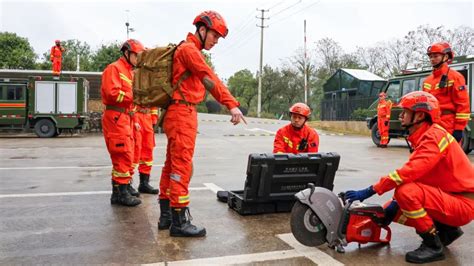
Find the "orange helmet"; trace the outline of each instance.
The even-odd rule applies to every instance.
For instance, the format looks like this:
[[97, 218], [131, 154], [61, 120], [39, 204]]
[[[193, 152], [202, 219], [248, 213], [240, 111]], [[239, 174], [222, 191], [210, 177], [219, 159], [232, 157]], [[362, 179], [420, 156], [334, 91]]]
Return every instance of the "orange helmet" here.
[[127, 50], [131, 52], [137, 53], [137, 54], [145, 50], [144, 46], [138, 41], [134, 39], [130, 39], [126, 41], [122, 44], [121, 50], [123, 53], [126, 49]]
[[225, 21], [223, 17], [218, 13], [214, 11], [205, 11], [201, 13], [193, 20], [193, 25], [195, 25], [198, 23], [202, 23], [209, 29], [211, 29], [215, 31], [219, 34], [224, 38], [226, 37], [228, 33], [228, 29]]
[[454, 52], [453, 52], [451, 47], [450, 47], [449, 43], [445, 42], [437, 42], [428, 47], [427, 51], [427, 55], [434, 54], [432, 53], [447, 54], [448, 56], [448, 63], [449, 63], [453, 60], [454, 56]]
[[415, 91], [407, 94], [402, 97], [398, 105], [399, 107], [404, 108], [411, 110], [415, 112], [424, 112], [431, 116], [432, 122], [437, 123], [440, 118], [440, 110], [439, 103], [435, 96], [427, 92], [421, 91]]
[[309, 118], [310, 114], [311, 114], [311, 110], [310, 110], [309, 106], [303, 103], [296, 103], [292, 106], [291, 106], [289, 110], [291, 116], [292, 112], [293, 113], [301, 115], [307, 118]]

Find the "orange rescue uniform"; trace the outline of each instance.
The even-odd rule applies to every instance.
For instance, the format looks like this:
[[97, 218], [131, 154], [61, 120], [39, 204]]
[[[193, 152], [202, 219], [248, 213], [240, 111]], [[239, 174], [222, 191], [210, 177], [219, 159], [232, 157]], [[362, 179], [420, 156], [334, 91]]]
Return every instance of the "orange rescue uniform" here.
[[474, 219], [474, 169], [468, 158], [452, 136], [438, 124], [431, 124], [426, 123], [407, 138], [415, 150], [409, 157], [409, 161], [400, 168], [381, 178], [379, 182], [372, 187], [380, 195], [395, 188], [394, 196], [400, 208], [393, 221], [415, 228], [417, 232], [425, 232], [433, 226], [433, 219], [444, 224], [455, 226], [462, 226]]
[[379, 101], [377, 108], [377, 124], [380, 136], [380, 145], [387, 145], [389, 140], [389, 124], [392, 105], [392, 102], [389, 100], [384, 99], [386, 98], [381, 98]]
[[134, 121], [139, 124], [140, 128], [139, 130], [134, 129], [134, 138], [135, 142], [134, 153], [133, 170], [138, 164], [138, 169], [139, 173], [150, 174], [153, 163], [153, 149], [155, 146], [155, 139], [154, 130], [153, 126], [157, 123], [158, 115], [158, 109], [155, 107], [148, 108], [139, 106], [135, 106], [134, 111]]
[[[443, 64], [439, 69], [435, 69], [431, 75], [427, 77], [423, 84], [423, 90], [432, 94], [438, 99], [441, 111], [441, 118], [440, 125], [445, 128], [448, 132], [452, 134], [454, 130], [464, 130], [470, 118], [470, 108], [468, 90], [463, 75], [453, 69], [449, 68], [447, 64]], [[440, 88], [440, 82], [443, 75], [447, 74], [446, 86]]]
[[50, 57], [51, 62], [52, 60], [52, 70], [54, 75], [59, 75], [61, 71], [62, 55], [62, 53], [65, 49], [56, 45], [51, 48]]
[[105, 110], [102, 119], [103, 135], [113, 164], [112, 175], [112, 180], [119, 184], [129, 184], [131, 177], [134, 145], [133, 140], [133, 125], [132, 112], [133, 100], [132, 83], [133, 77], [132, 66], [122, 57], [115, 62], [108, 65], [103, 72], [102, 77], [102, 84], [101, 91], [102, 101], [105, 106]]
[[[319, 146], [319, 136], [315, 130], [306, 124], [302, 128], [298, 130], [294, 128], [290, 123], [278, 130], [275, 136], [273, 153], [291, 153], [295, 154], [302, 153], [314, 153], [318, 152]], [[304, 138], [306, 141], [306, 145], [301, 145]]]
[[239, 102], [233, 97], [225, 86], [207, 64], [201, 51], [202, 49], [201, 42], [190, 32], [185, 41], [176, 50], [173, 61], [173, 84], [176, 84], [180, 78], [185, 72], [190, 73], [190, 76], [182, 81], [181, 85], [181, 89], [184, 99], [177, 89], [172, 96], [172, 103], [168, 108], [164, 120], [163, 128], [166, 134], [168, 140], [165, 164], [163, 168], [160, 183], [160, 199], [170, 199], [170, 206], [175, 208], [186, 207], [189, 203], [189, 193], [188, 189], [190, 180], [192, 173], [192, 163], [195, 145], [195, 141], [197, 132], [197, 114], [195, 105], [204, 100], [206, 90], [208, 90], [217, 101], [226, 106], [229, 110], [239, 106]]

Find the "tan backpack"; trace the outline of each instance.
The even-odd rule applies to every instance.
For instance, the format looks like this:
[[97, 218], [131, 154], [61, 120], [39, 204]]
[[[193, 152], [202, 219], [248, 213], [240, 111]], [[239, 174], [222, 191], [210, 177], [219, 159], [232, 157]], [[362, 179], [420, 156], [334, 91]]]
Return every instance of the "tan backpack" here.
[[172, 86], [173, 60], [174, 53], [179, 45], [174, 44], [170, 44], [165, 47], [159, 47], [151, 49], [147, 49], [138, 55], [136, 67], [133, 82], [133, 87], [134, 103], [144, 107], [157, 107], [166, 109], [170, 103], [174, 91], [178, 89], [184, 99], [180, 89], [180, 83], [190, 75], [187, 71], [179, 80], [175, 86]]

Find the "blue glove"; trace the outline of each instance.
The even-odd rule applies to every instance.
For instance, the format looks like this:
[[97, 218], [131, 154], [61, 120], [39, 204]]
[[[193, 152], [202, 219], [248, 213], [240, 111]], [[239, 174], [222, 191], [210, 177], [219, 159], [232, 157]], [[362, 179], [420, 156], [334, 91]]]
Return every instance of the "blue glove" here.
[[369, 187], [365, 189], [356, 191], [352, 190], [346, 191], [345, 194], [345, 199], [351, 202], [358, 200], [362, 202], [364, 200], [374, 195], [376, 192], [374, 191], [372, 186]]
[[452, 135], [456, 140], [458, 142], [460, 142], [463, 136], [463, 131], [461, 130], [455, 130]]

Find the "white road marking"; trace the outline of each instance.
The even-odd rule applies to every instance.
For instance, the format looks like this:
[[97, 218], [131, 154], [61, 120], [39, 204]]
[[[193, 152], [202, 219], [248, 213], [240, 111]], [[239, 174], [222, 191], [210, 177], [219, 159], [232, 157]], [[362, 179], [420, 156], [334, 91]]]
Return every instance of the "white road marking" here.
[[344, 265], [327, 254], [314, 247], [308, 247], [301, 244], [297, 241], [291, 233], [286, 234], [281, 234], [276, 236], [280, 238], [280, 239], [295, 249], [296, 252], [309, 259], [318, 265]]
[[[287, 259], [304, 256], [300, 254], [295, 250], [285, 250], [283, 251], [276, 251], [260, 253], [248, 254], [237, 255], [217, 257], [205, 258], [188, 260], [176, 261], [170, 261], [165, 263], [168, 265], [177, 265], [175, 266], [184, 265], [231, 265], [249, 263], [267, 261]], [[148, 265], [152, 266], [159, 265], [163, 265], [163, 263], [154, 263], [150, 264], [141, 264], [144, 265]]]
[[257, 128], [250, 128], [252, 129], [245, 128], [245, 130], [254, 132], [257, 131], [261, 131], [273, 134], [277, 134], [275, 133], [277, 132], [268, 130]]
[[215, 193], [217, 193], [219, 191], [223, 191], [224, 189], [218, 186], [213, 183], [204, 183], [204, 186], [208, 187], [207, 188]]
[[[101, 169], [112, 168], [112, 165], [101, 165], [99, 166], [61, 166], [41, 167], [0, 167], [0, 171], [3, 170], [45, 170], [64, 169]], [[154, 164], [153, 167], [160, 167], [165, 166], [162, 164]]]
[[[8, 194], [0, 195], [0, 198], [19, 198], [36, 197], [40, 197], [61, 196], [75, 196], [90, 195], [94, 195], [109, 194], [112, 192], [109, 190], [105, 191], [96, 191], [74, 192], [69, 192], [47, 193], [36, 193], [14, 194]], [[192, 187], [188, 189], [191, 191], [209, 190], [209, 188], [207, 187]]]

